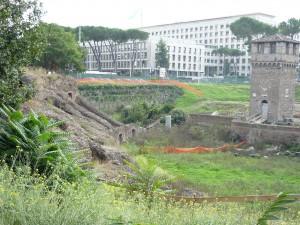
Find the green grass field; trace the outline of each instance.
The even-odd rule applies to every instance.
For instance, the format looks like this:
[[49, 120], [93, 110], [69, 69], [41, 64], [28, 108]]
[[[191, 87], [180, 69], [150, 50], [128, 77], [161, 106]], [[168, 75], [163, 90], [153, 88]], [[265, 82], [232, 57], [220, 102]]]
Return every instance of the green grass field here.
[[[211, 112], [217, 111], [221, 113], [244, 112], [248, 110], [249, 101], [250, 97], [250, 86], [246, 84], [191, 84], [191, 86], [195, 87], [203, 92], [203, 96], [199, 97], [188, 91], [184, 90], [184, 95], [178, 98], [176, 102], [176, 108], [184, 111], [188, 113], [192, 113]], [[296, 86], [296, 101], [300, 101], [300, 86]]]
[[220, 196], [225, 195], [244, 195], [267, 194], [276, 194], [282, 191], [295, 193], [299, 193], [300, 185], [300, 178], [299, 174], [300, 166], [300, 160], [283, 157], [266, 158], [235, 157], [229, 153], [217, 153], [215, 154], [150, 154], [146, 155], [148, 159], [155, 161], [155, 163], [182, 181], [188, 186], [191, 186], [210, 195]]
[[194, 87], [202, 91], [204, 96], [199, 97], [188, 91], [184, 91], [184, 95], [178, 98], [176, 102], [176, 108], [184, 111], [188, 113], [207, 112], [212, 112], [217, 111], [223, 113], [234, 112], [239, 111], [243, 111], [247, 110], [249, 99], [249, 85], [243, 85], [221, 84], [190, 84]]

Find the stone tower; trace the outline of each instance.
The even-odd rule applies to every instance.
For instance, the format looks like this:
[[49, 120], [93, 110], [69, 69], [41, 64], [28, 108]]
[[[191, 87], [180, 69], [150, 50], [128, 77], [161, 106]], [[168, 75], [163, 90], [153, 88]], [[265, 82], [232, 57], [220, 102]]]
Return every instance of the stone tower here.
[[295, 41], [285, 36], [276, 34], [276, 35], [261, 38], [253, 41], [251, 49], [252, 64], [251, 87], [250, 117], [260, 117], [262, 122], [275, 123], [287, 121], [293, 118], [293, 112], [295, 97], [296, 67], [299, 62], [299, 42]]

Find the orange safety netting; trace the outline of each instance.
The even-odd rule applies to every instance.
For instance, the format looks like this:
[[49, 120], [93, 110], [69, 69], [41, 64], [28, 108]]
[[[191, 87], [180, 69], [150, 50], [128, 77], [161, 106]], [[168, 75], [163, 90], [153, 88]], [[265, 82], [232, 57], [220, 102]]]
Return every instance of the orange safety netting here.
[[[199, 146], [192, 148], [178, 148], [173, 146], [169, 146], [161, 148], [155, 148], [156, 151], [167, 153], [178, 153], [176, 154], [185, 153], [205, 153], [220, 152], [224, 152], [229, 150], [233, 148], [237, 148], [245, 144], [246, 142], [244, 141], [240, 143], [235, 145], [226, 144], [220, 147], [212, 148], [214, 147], [209, 147]], [[149, 148], [147, 149], [151, 151], [151, 149], [154, 150], [153, 146], [150, 150]]]
[[147, 85], [151, 84], [160, 85], [167, 85], [176, 86], [185, 90], [189, 91], [198, 96], [203, 96], [203, 94], [200, 90], [185, 83], [174, 80], [138, 80], [122, 79], [118, 79], [98, 78], [83, 78], [78, 80], [79, 85], [80, 84], [106, 84], [125, 85]]

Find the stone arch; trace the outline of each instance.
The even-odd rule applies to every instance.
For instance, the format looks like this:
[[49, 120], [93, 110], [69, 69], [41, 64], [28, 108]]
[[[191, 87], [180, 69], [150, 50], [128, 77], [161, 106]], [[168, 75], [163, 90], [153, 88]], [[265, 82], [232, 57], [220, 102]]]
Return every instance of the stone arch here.
[[124, 140], [124, 137], [122, 133], [121, 132], [118, 136], [118, 140], [120, 144], [122, 144]]
[[73, 92], [70, 91], [67, 93], [69, 98], [72, 99], [73, 99]]
[[261, 101], [261, 115], [263, 119], [267, 120], [268, 116], [269, 104], [267, 100], [265, 99]]
[[131, 136], [134, 137], [136, 136], [136, 129], [133, 128], [131, 131]]

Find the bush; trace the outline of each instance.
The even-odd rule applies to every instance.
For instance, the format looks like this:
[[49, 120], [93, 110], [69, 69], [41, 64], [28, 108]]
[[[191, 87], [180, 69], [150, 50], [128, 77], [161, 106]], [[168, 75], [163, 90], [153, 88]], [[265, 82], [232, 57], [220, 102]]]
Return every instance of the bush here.
[[[185, 111], [179, 110], [173, 110], [171, 113], [171, 117], [172, 125], [182, 125], [186, 120], [186, 116], [184, 112]], [[161, 123], [165, 123], [165, 119], [163, 116], [160, 121]]]
[[166, 186], [168, 184], [172, 181], [173, 177], [171, 176], [162, 169], [153, 163], [149, 162], [145, 157], [141, 156], [136, 156], [136, 163], [126, 162], [132, 173], [126, 173], [126, 182], [124, 185], [129, 192], [135, 191], [143, 193], [147, 197], [153, 197], [153, 193], [162, 191], [162, 187]]
[[139, 123], [142, 125], [146, 125], [151, 123], [158, 119], [160, 115], [166, 112], [172, 108], [172, 105], [169, 104], [162, 107], [157, 106], [159, 105], [152, 104], [148, 104], [144, 102], [140, 103], [138, 103], [132, 106], [125, 107], [121, 109], [121, 121], [125, 123]]
[[21, 111], [17, 111], [10, 107], [3, 106], [0, 110], [0, 158], [4, 160], [9, 166], [14, 167], [21, 165], [29, 165], [33, 171], [38, 171], [40, 174], [51, 175], [56, 167], [59, 167], [61, 177], [70, 180], [74, 180], [79, 175], [83, 173], [75, 164], [72, 159], [70, 151], [72, 145], [68, 139], [66, 133], [57, 131], [62, 122], [57, 122], [49, 119], [43, 115], [38, 115], [33, 112], [25, 116]]
[[26, 85], [22, 83], [20, 78], [21, 74], [21, 72], [16, 70], [10, 70], [9, 72], [8, 70], [6, 76], [10, 78], [1, 78], [1, 73], [0, 76], [0, 104], [3, 104], [8, 105], [14, 107], [19, 107], [20, 104], [26, 101], [31, 98], [34, 94], [34, 87], [30, 85]]

